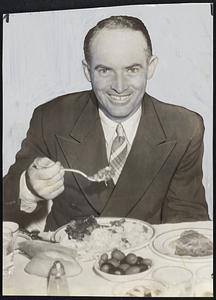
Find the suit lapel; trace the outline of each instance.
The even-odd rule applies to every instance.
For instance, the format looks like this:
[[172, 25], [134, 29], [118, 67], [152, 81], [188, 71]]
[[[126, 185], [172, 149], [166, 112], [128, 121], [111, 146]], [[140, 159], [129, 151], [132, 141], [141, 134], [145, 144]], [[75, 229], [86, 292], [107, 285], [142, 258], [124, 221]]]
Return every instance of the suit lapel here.
[[[91, 96], [84, 110], [81, 114], [70, 134], [70, 137], [66, 137], [57, 135], [57, 139], [67, 161], [69, 168], [77, 169], [84, 172], [89, 175], [94, 175], [98, 170], [107, 166], [108, 164], [106, 152], [105, 140], [97, 108], [96, 100], [93, 93]], [[75, 176], [76, 180], [80, 186], [91, 206], [99, 212], [102, 210], [113, 187], [112, 182], [106, 187], [104, 182], [99, 183], [91, 182], [86, 179], [82, 176], [74, 173], [70, 173], [71, 176]]]
[[177, 141], [170, 141], [166, 139], [166, 136], [159, 120], [152, 101], [146, 93], [144, 99], [143, 111], [139, 126], [131, 150], [115, 188], [109, 200], [103, 210], [100, 216], [125, 216], [129, 213], [144, 194], [166, 160], [174, 147]]

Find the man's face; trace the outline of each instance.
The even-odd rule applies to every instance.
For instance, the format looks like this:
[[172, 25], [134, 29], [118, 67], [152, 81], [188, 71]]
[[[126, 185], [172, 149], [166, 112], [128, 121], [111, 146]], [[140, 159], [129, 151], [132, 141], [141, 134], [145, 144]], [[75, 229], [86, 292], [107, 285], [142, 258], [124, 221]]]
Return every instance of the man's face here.
[[144, 36], [141, 32], [128, 29], [103, 29], [95, 35], [91, 43], [91, 61], [89, 65], [84, 61], [83, 63], [85, 75], [92, 85], [94, 91], [99, 102], [99, 106], [109, 118], [120, 121], [126, 119], [135, 113], [141, 104], [144, 93], [145, 93], [147, 81], [153, 74], [156, 64], [156, 57], [149, 57], [147, 51], [147, 43]]

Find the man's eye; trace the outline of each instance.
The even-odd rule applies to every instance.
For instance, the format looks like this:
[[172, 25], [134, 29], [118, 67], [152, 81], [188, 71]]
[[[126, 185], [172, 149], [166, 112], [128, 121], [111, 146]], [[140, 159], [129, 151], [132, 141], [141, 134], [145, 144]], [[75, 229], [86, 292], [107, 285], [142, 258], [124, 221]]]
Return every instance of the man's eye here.
[[99, 68], [99, 73], [102, 75], [107, 75], [110, 71], [110, 69], [106, 68], [101, 68], [100, 70]]
[[135, 73], [139, 72], [139, 68], [137, 67], [130, 67], [132, 68], [128, 68], [127, 71], [129, 73]]

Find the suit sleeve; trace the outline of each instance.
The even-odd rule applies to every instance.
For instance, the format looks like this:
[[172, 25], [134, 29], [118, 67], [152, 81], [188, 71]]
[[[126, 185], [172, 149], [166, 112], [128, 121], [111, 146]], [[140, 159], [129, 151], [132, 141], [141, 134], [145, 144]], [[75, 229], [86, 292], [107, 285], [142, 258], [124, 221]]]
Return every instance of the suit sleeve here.
[[164, 223], [169, 222], [178, 222], [202, 220], [209, 220], [208, 209], [205, 197], [205, 191], [202, 182], [203, 173], [202, 172], [202, 166], [203, 150], [204, 148], [203, 143], [204, 125], [201, 117], [198, 114], [193, 124], [193, 133], [186, 151], [178, 166], [170, 184], [169, 190], [167, 196], [162, 214], [162, 219]]
[[[32, 118], [30, 122], [30, 126], [25, 139], [23, 140], [20, 151], [17, 153], [15, 162], [10, 168], [7, 175], [3, 179], [3, 219], [9, 221], [13, 221], [19, 223], [20, 226], [25, 226], [31, 221], [33, 214], [35, 218], [39, 210], [37, 209], [32, 213], [27, 213], [21, 210], [21, 199], [19, 198], [20, 192], [20, 180], [22, 173], [26, 170], [36, 157], [49, 157], [49, 152], [45, 141], [43, 135], [43, 121], [41, 107], [37, 107], [34, 112]], [[39, 202], [38, 207], [45, 205]]]

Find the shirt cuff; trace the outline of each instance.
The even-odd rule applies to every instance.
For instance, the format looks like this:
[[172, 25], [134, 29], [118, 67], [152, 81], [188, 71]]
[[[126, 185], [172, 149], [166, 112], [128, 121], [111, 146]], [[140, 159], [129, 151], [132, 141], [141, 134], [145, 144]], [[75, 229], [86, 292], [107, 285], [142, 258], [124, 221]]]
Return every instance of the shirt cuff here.
[[23, 211], [29, 213], [33, 212], [36, 209], [37, 205], [37, 201], [41, 200], [42, 199], [32, 194], [27, 187], [25, 176], [25, 172], [27, 171], [24, 171], [21, 176], [20, 179], [20, 188], [19, 199], [21, 200], [21, 204], [20, 208], [22, 212]]

